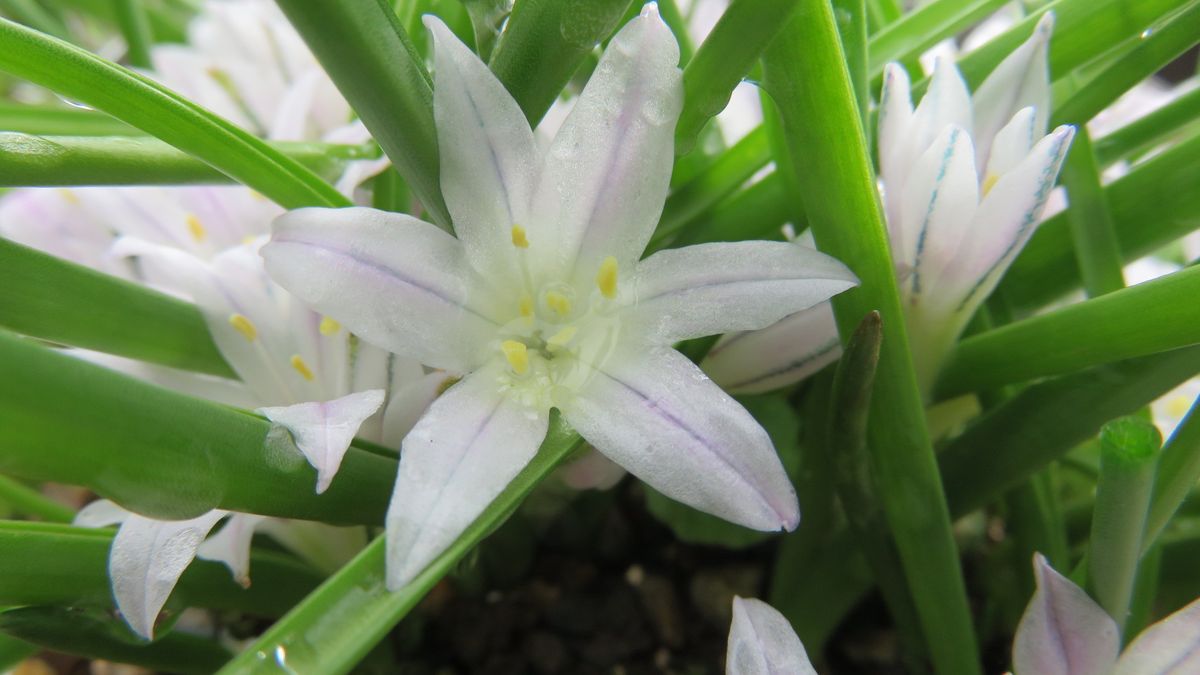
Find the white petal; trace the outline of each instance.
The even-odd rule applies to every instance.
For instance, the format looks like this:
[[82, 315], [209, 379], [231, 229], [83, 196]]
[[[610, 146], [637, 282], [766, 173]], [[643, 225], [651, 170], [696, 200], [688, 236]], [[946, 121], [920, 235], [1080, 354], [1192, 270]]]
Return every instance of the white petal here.
[[258, 525], [258, 531], [269, 536], [322, 572], [330, 575], [338, 571], [368, 544], [367, 528], [362, 526], [340, 527], [317, 522], [274, 518], [268, 518]]
[[298, 448], [318, 473], [316, 493], [323, 493], [332, 481], [349, 446], [363, 421], [375, 413], [384, 402], [385, 391], [377, 389], [353, 393], [330, 401], [302, 403], [284, 407], [267, 407], [256, 410], [273, 422], [287, 428]]
[[746, 599], [735, 596], [733, 602], [733, 617], [729, 634], [726, 661], [726, 675], [771, 675], [776, 673], [794, 675], [817, 675], [797, 634], [785, 617], [770, 605], [757, 599]]
[[190, 565], [200, 544], [217, 522], [228, 513], [223, 511], [211, 511], [197, 518], [183, 521], [159, 521], [132, 514], [122, 524], [113, 542], [109, 559], [109, 572], [118, 609], [126, 621], [136, 633], [148, 639], [152, 638], [154, 625], [158, 615], [185, 569]]
[[[425, 15], [424, 20], [434, 39], [435, 63], [434, 110], [438, 133], [442, 190], [458, 235], [475, 270], [487, 275], [501, 274], [520, 280], [511, 231], [513, 224], [530, 229], [529, 208], [539, 160], [532, 131], [518, 104], [487, 67], [434, 15]], [[528, 236], [535, 241], [542, 237], [540, 231], [531, 230]]]
[[251, 542], [258, 525], [264, 521], [266, 517], [250, 514], [234, 513], [217, 533], [206, 540], [198, 547], [197, 556], [202, 559], [223, 563], [228, 567], [235, 581], [245, 588], [250, 586], [249, 574]]
[[88, 504], [78, 511], [72, 522], [76, 526], [88, 528], [99, 528], [123, 522], [131, 516], [131, 512], [107, 499], [98, 499]]
[[1146, 628], [1123, 652], [1112, 675], [1183, 675], [1200, 672], [1200, 600], [1196, 600], [1162, 620]]
[[452, 376], [442, 371], [436, 371], [403, 383], [394, 381], [384, 413], [381, 443], [388, 447], [399, 447], [403, 440], [450, 380]]
[[567, 486], [577, 490], [593, 489], [600, 490], [606, 490], [616, 485], [627, 473], [623, 468], [593, 448], [588, 447], [581, 457], [563, 466], [556, 472]]
[[932, 143], [934, 139], [942, 133], [945, 128], [952, 125], [957, 126], [971, 133], [973, 128], [971, 95], [953, 59], [942, 57], [937, 60], [928, 88], [915, 110], [913, 119], [916, 144], [916, 150], [919, 154]]
[[667, 348], [635, 349], [631, 346], [625, 353], [613, 354], [571, 401], [561, 407], [566, 420], [598, 450], [665, 495], [738, 524], [761, 530], [794, 529], [800, 517], [795, 493], [766, 432], [746, 410], [707, 378], [702, 371], [679, 353]]
[[[550, 146], [535, 196], [533, 216], [543, 232], [557, 232], [561, 243], [544, 251], [567, 270], [574, 264], [581, 278], [591, 279], [603, 258], [614, 255], [624, 270], [640, 257], [659, 218], [667, 192], [674, 157], [673, 133], [682, 105], [683, 93], [678, 44], [651, 2], [611, 40], [583, 92]], [[538, 248], [539, 242], [531, 240], [531, 247]]]
[[176, 369], [108, 354], [79, 349], [67, 349], [64, 353], [170, 390], [240, 408], [253, 408], [256, 404], [256, 399], [243, 382], [235, 380]]
[[974, 138], [979, 149], [978, 165], [980, 169], [987, 165], [988, 152], [996, 135], [1018, 110], [1031, 106], [1035, 110], [1034, 133], [1037, 137], [1045, 134], [1050, 112], [1050, 86], [1047, 56], [1049, 42], [1054, 26], [1054, 12], [1047, 12], [1040, 19], [1031, 37], [999, 64], [977, 89], [974, 95]]
[[733, 394], [751, 394], [767, 392], [799, 382], [839, 358], [841, 347], [831, 304], [826, 302], [792, 315], [764, 329], [726, 335], [710, 350], [700, 366], [720, 387]]
[[1012, 118], [996, 135], [991, 147], [991, 153], [987, 160], [987, 166], [983, 181], [984, 189], [990, 191], [990, 187], [1002, 176], [1018, 164], [1026, 157], [1043, 132], [1036, 130], [1036, 113], [1032, 107], [1026, 107], [1018, 111]]
[[1116, 660], [1120, 645], [1118, 629], [1114, 621], [1080, 588], [1051, 568], [1042, 554], [1036, 554], [1034, 560], [1037, 589], [1018, 626], [1013, 648], [1013, 664], [1016, 675], [1097, 675], [1107, 673]]
[[637, 266], [635, 284], [636, 303], [624, 312], [626, 316], [648, 328], [653, 340], [669, 343], [679, 340], [739, 330], [751, 330], [766, 327], [789, 315], [812, 306], [856, 285], [858, 279], [842, 263], [811, 248], [785, 242], [750, 241], [711, 243], [661, 251], [651, 256]]
[[496, 368], [487, 367], [469, 375], [437, 399], [404, 440], [395, 490], [387, 513], [388, 585], [393, 590], [404, 586], [449, 546], [532, 459], [546, 434], [549, 412], [530, 408], [503, 395]]
[[968, 133], [955, 125], [946, 128], [910, 169], [910, 175], [901, 198], [900, 222], [909, 250], [894, 250], [897, 263], [910, 271], [902, 284], [904, 291], [912, 297], [939, 292], [939, 279], [944, 268], [957, 257], [961, 242], [974, 234], [969, 227], [979, 202], [979, 186], [971, 140]]
[[273, 240], [261, 249], [269, 272], [275, 281], [321, 312], [336, 319], [355, 334], [399, 354], [410, 356], [431, 366], [461, 372], [470, 371], [481, 359], [480, 345], [492, 336], [497, 324], [469, 298], [470, 273], [461, 244], [450, 235], [432, 225], [404, 215], [363, 208], [331, 209], [307, 208], [289, 212], [275, 221]]
[[885, 67], [878, 122], [879, 134], [878, 147], [880, 174], [886, 186], [895, 185], [895, 191], [900, 191], [904, 177], [915, 158], [912, 134], [913, 110], [909, 77], [906, 70], [899, 64], [889, 63]]

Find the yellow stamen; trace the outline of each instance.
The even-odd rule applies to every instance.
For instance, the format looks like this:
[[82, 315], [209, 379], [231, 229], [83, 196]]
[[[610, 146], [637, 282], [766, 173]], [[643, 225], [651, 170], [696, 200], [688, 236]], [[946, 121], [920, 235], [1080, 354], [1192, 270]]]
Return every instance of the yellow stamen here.
[[319, 330], [322, 335], [328, 336], [336, 334], [340, 329], [340, 324], [335, 320], [329, 317], [324, 317], [319, 324]]
[[982, 186], [982, 193], [985, 197], [998, 181], [999, 177], [998, 175], [988, 173]]
[[571, 341], [578, 331], [577, 327], [573, 326], [566, 326], [560, 330], [546, 341], [547, 347], [549, 351], [553, 352], [565, 346]]
[[513, 224], [511, 231], [511, 239], [512, 243], [515, 247], [524, 249], [529, 247], [529, 242], [527, 238], [525, 229], [519, 225]]
[[571, 310], [571, 301], [564, 295], [554, 291], [548, 291], [545, 295], [545, 301], [547, 306], [553, 311], [561, 317], [567, 316]]
[[601, 263], [596, 279], [596, 283], [603, 296], [608, 299], [612, 299], [616, 298], [618, 275], [618, 263], [614, 256], [608, 256]]
[[290, 363], [295, 370], [308, 381], [312, 381], [316, 378], [314, 374], [300, 355], [299, 354], [291, 356]]
[[527, 318], [532, 317], [534, 308], [533, 303], [533, 299], [527, 294], [521, 297], [519, 304], [519, 312], [521, 316]]
[[253, 342], [257, 337], [257, 330], [254, 324], [248, 318], [243, 315], [235, 313], [230, 316], [229, 323], [249, 341]]
[[63, 199], [68, 203], [74, 205], [78, 205], [80, 201], [77, 195], [69, 189], [61, 188], [58, 192]]
[[206, 230], [196, 215], [189, 214], [186, 219], [187, 228], [196, 242], [203, 242], [207, 235]]
[[515, 340], [505, 340], [500, 345], [501, 349], [513, 372], [519, 375], [523, 375], [529, 371], [529, 359], [527, 347], [525, 344]]

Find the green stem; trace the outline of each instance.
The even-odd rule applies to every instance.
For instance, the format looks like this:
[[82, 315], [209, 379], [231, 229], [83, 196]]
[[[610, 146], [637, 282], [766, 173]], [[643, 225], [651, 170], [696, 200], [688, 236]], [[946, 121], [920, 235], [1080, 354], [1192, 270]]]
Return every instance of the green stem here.
[[8, 504], [19, 514], [35, 516], [45, 521], [51, 522], [70, 523], [76, 514], [73, 510], [46, 497], [36, 490], [6, 476], [0, 475], [0, 501]]
[[925, 424], [924, 408], [914, 375], [888, 242], [864, 135], [829, 0], [802, 0], [799, 11], [764, 55], [765, 84], [778, 105], [789, 150], [800, 182], [794, 187], [801, 197], [820, 249], [846, 262], [860, 276], [862, 286], [834, 298], [834, 309], [843, 335], [848, 335], [866, 313], [877, 309], [882, 316], [885, 333], [871, 406], [869, 445], [880, 494], [936, 669], [946, 674], [969, 675], [980, 672], [970, 612], [949, 518]]
[[1125, 288], [1120, 248], [1115, 232], [1088, 130], [1083, 126], [1078, 129], [1062, 171], [1062, 183], [1068, 192], [1070, 204], [1066, 217], [1071, 233], [1084, 287], [1089, 297], [1096, 297]]
[[127, 45], [126, 57], [130, 65], [141, 68], [150, 68], [152, 64], [150, 51], [154, 40], [149, 21], [141, 0], [112, 0], [117, 21]]

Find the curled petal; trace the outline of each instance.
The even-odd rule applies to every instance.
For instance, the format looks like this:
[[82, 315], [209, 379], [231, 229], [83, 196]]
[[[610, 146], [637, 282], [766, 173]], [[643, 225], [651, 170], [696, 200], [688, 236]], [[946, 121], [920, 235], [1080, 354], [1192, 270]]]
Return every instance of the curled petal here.
[[856, 285], [858, 279], [842, 263], [810, 248], [790, 243], [756, 241], [752, 242], [712, 243], [660, 251], [639, 264], [635, 282], [636, 304], [626, 311], [628, 317], [646, 328], [652, 340], [667, 343], [685, 339], [733, 331], [764, 328], [791, 314], [810, 307]]
[[202, 559], [223, 563], [228, 567], [235, 581], [245, 588], [250, 586], [249, 574], [251, 541], [258, 526], [266, 519], [262, 516], [249, 514], [234, 513], [217, 533], [203, 542], [197, 550], [197, 556]]
[[1129, 645], [1121, 656], [1112, 675], [1182, 675], [1200, 672], [1200, 600], [1196, 600], [1164, 619], [1148, 627]]
[[[473, 266], [484, 275], [502, 274], [519, 281], [515, 248], [511, 240], [511, 226], [534, 227], [528, 218], [531, 196], [540, 159], [529, 124], [517, 103], [482, 61], [472, 52], [434, 15], [425, 15], [425, 24], [434, 38], [435, 68], [434, 112], [438, 132], [442, 189], [459, 237]], [[542, 239], [541, 233], [534, 228], [528, 236], [535, 241]]]
[[185, 569], [191, 564], [201, 543], [210, 531], [227, 512], [214, 510], [194, 519], [179, 521], [159, 521], [132, 514], [122, 524], [113, 542], [109, 559], [109, 571], [117, 606], [125, 620], [137, 634], [147, 639], [152, 639], [154, 625], [158, 615]]
[[1037, 589], [1018, 626], [1013, 648], [1013, 664], [1016, 675], [1094, 675], [1108, 673], [1116, 661], [1120, 646], [1118, 629], [1114, 621], [1080, 588], [1051, 568], [1042, 554], [1035, 554], [1034, 561]]
[[676, 500], [744, 526], [765, 531], [795, 528], [800, 518], [796, 495], [767, 433], [743, 407], [714, 385], [702, 371], [680, 354], [666, 347], [612, 355], [581, 389], [575, 398], [561, 406], [566, 420], [598, 450], [659, 491]]
[[702, 369], [723, 389], [734, 394], [753, 394], [767, 392], [799, 382], [839, 358], [842, 351], [831, 304], [825, 302], [789, 316], [762, 330], [727, 334], [709, 352], [701, 364]]
[[130, 517], [133, 513], [107, 499], [98, 499], [80, 509], [73, 520], [73, 525], [89, 528], [99, 528], [121, 523]]
[[362, 423], [381, 407], [385, 398], [384, 390], [377, 389], [353, 393], [331, 401], [302, 403], [283, 407], [267, 407], [256, 410], [271, 421], [288, 429], [297, 447], [318, 473], [316, 491], [319, 495], [326, 490], [334, 477], [347, 450]]
[[548, 429], [548, 411], [531, 408], [502, 393], [497, 370], [489, 367], [474, 372], [437, 399], [404, 440], [395, 490], [387, 513], [387, 582], [390, 589], [402, 588], [438, 556], [470, 525], [534, 456]]
[[[574, 266], [586, 280], [595, 275], [601, 260], [612, 255], [625, 270], [641, 256], [660, 216], [668, 188], [674, 156], [674, 128], [682, 106], [683, 90], [677, 41], [651, 2], [611, 40], [584, 90], [549, 148], [535, 195], [533, 216], [543, 231], [559, 233], [560, 243], [545, 251], [567, 270]], [[535, 251], [540, 242], [530, 240]]]
[[459, 372], [472, 370], [480, 362], [479, 346], [492, 336], [497, 324], [468, 297], [471, 274], [459, 241], [432, 225], [404, 215], [363, 208], [331, 209], [307, 208], [289, 212], [275, 221], [273, 238], [261, 251], [272, 279], [316, 309], [342, 323], [348, 329], [368, 341], [432, 366]]
[[1047, 12], [1039, 20], [1031, 37], [1002, 61], [980, 85], [974, 94], [974, 137], [979, 151], [978, 166], [981, 171], [988, 163], [988, 153], [998, 133], [1020, 109], [1030, 107], [1034, 109], [1033, 133], [1037, 136], [1045, 135], [1049, 117], [1051, 93], [1047, 55], [1049, 42], [1054, 26], [1054, 12]]
[[733, 616], [728, 641], [726, 668], [726, 675], [771, 675], [777, 673], [785, 673], [793, 675], [816, 675], [816, 671], [811, 664], [802, 643], [787, 619], [779, 612], [768, 604], [756, 599], [747, 599], [735, 596], [733, 602]]

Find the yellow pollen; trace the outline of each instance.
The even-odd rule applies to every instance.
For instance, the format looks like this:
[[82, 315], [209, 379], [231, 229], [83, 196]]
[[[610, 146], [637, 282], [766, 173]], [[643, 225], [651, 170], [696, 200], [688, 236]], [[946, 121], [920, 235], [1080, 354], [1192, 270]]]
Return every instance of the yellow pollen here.
[[77, 195], [69, 189], [62, 188], [58, 190], [59, 195], [68, 203], [74, 205], [78, 205], [80, 201]]
[[196, 215], [189, 214], [186, 219], [186, 224], [189, 232], [195, 240], [197, 242], [203, 242], [207, 235], [206, 230]]
[[982, 186], [982, 192], [985, 197], [998, 181], [999, 177], [998, 175], [989, 173], [986, 178]]
[[533, 299], [527, 294], [522, 296], [519, 303], [519, 312], [521, 316], [527, 318], [532, 317], [534, 308], [533, 303]]
[[574, 326], [566, 326], [560, 330], [546, 341], [547, 347], [551, 352], [556, 351], [569, 343], [577, 333], [578, 329]]
[[324, 317], [319, 324], [319, 330], [322, 335], [328, 336], [336, 334], [340, 329], [340, 324], [335, 320], [329, 317]]
[[290, 363], [295, 370], [308, 381], [313, 381], [316, 377], [301, 356], [299, 354], [291, 356]]
[[545, 296], [546, 303], [549, 308], [561, 317], [567, 316], [571, 310], [571, 301], [564, 295], [554, 291], [548, 291]]
[[524, 249], [529, 247], [529, 242], [527, 238], [525, 229], [519, 225], [513, 224], [511, 231], [511, 239], [512, 243], [515, 247]]
[[229, 323], [249, 341], [253, 342], [257, 337], [257, 330], [254, 324], [248, 318], [243, 315], [234, 313], [230, 316]]
[[525, 344], [515, 340], [504, 340], [500, 346], [503, 353], [514, 373], [518, 375], [523, 375], [529, 371], [529, 359], [527, 347]]
[[612, 299], [616, 298], [618, 275], [618, 263], [614, 256], [608, 256], [601, 263], [596, 279], [596, 283], [603, 296], [608, 299]]

